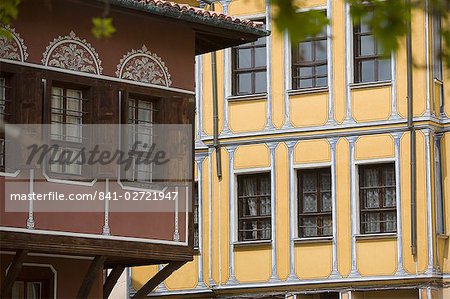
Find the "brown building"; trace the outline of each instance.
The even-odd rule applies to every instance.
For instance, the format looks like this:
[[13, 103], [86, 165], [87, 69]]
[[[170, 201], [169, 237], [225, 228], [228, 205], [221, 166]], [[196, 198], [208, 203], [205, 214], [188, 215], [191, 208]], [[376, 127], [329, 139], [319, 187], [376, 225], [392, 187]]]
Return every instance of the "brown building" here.
[[[65, 1], [27, 1], [19, 6], [19, 18], [4, 28], [11, 33], [12, 38], [0, 37], [0, 108], [6, 124], [52, 124], [61, 129], [57, 139], [67, 146], [74, 146], [73, 134], [80, 139], [85, 138], [83, 131], [70, 131], [74, 125], [82, 127], [93, 124], [185, 124], [194, 130], [194, 56], [252, 41], [268, 33], [256, 23], [237, 19], [191, 7], [163, 1], [110, 0], [109, 15], [118, 31], [110, 39], [96, 40], [91, 33], [91, 18], [102, 15], [105, 6], [102, 1]], [[32, 200], [24, 201], [26, 210], [11, 212], [7, 205], [8, 198], [4, 193], [8, 180], [22, 179], [23, 194], [56, 192], [69, 188], [79, 194], [91, 194], [95, 191], [125, 190], [120, 180], [109, 180], [108, 172], [115, 173], [114, 169], [103, 168], [88, 180], [80, 167], [64, 166], [46, 169], [38, 167], [19, 167], [11, 172], [7, 159], [1, 159], [0, 250], [0, 262], [1, 298], [106, 298], [125, 267], [137, 265], [167, 264], [158, 274], [151, 278], [145, 286], [135, 294], [136, 298], [144, 296], [175, 270], [193, 258], [193, 232], [192, 209], [158, 212], [118, 212], [106, 200], [94, 211], [69, 211], [49, 212], [41, 209], [42, 202]], [[124, 182], [134, 184], [146, 179], [147, 173], [138, 169], [122, 178]], [[192, 206], [189, 190], [183, 199], [187, 208]], [[99, 142], [114, 139], [116, 135], [101, 136]], [[189, 166], [184, 171], [193, 171], [193, 152]], [[144, 183], [138, 190], [146, 190]]]

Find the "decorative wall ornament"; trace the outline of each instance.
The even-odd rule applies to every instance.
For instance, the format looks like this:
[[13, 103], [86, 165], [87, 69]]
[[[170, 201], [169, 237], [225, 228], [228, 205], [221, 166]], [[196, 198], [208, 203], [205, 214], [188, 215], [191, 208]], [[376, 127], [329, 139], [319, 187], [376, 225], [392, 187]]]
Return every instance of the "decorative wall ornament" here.
[[43, 55], [42, 64], [47, 66], [51, 66], [71, 70], [96, 74], [101, 74], [103, 69], [101, 66], [101, 62], [95, 49], [85, 39], [81, 39], [72, 31], [66, 36], [62, 37], [60, 36], [52, 41], [47, 47]]
[[28, 53], [26, 52], [27, 48], [24, 43], [24, 41], [16, 31], [8, 25], [2, 27], [11, 34], [11, 38], [7, 38], [3, 36], [0, 36], [0, 58], [5, 59], [21, 61], [25, 61], [28, 57]]
[[170, 86], [172, 83], [168, 69], [160, 57], [149, 51], [144, 44], [141, 49], [137, 50], [133, 49], [125, 55], [123, 57], [118, 64], [116, 73], [117, 77], [130, 80], [164, 86]]

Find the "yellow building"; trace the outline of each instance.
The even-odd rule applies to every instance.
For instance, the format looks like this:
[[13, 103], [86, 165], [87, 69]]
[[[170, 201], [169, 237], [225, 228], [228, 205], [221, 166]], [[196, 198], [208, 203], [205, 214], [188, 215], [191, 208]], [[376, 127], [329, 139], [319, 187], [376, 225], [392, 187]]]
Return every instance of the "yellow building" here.
[[[278, 33], [271, 17], [275, 13], [268, 0], [225, 0], [216, 3], [216, 10], [235, 16], [264, 21], [271, 35], [254, 43], [217, 52], [218, 96], [218, 118], [221, 178], [217, 176], [217, 154], [214, 145], [214, 120], [211, 54], [200, 56], [196, 59], [197, 95], [196, 169], [198, 212], [198, 252], [194, 259], [173, 274], [149, 296], [164, 298], [349, 298], [450, 298], [450, 252], [449, 247], [450, 213], [450, 72], [439, 60], [439, 21], [421, 11], [414, 11], [412, 25], [412, 52], [415, 64], [420, 66], [413, 69], [413, 110], [416, 135], [416, 218], [412, 221], [410, 133], [407, 126], [407, 58], [406, 43], [403, 39], [401, 48], [388, 59], [381, 57], [370, 28], [361, 23], [353, 24], [344, 0], [304, 0], [298, 12], [312, 9], [323, 11], [332, 22], [321, 35], [300, 44], [292, 44], [287, 33]], [[130, 293], [137, 289], [159, 270], [157, 266], [132, 268], [129, 280]], [[416, 253], [412, 253], [413, 234], [412, 223], [416, 223]]]

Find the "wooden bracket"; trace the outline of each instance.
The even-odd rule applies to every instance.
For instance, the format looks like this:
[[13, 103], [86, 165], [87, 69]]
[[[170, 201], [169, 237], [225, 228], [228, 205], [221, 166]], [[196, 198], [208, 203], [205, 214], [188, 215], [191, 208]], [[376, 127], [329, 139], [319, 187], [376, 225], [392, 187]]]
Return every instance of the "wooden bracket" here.
[[175, 271], [185, 264], [186, 263], [185, 261], [181, 262], [177, 261], [179, 262], [171, 262], [168, 264], [150, 279], [146, 284], [142, 286], [132, 298], [137, 299], [146, 298], [148, 294], [152, 291], [162, 282]]
[[8, 271], [1, 287], [0, 296], [2, 298], [11, 298], [12, 294], [12, 288], [15, 282], [21, 271], [23, 264], [24, 261], [28, 253], [28, 250], [17, 250], [17, 251], [9, 267]]
[[94, 284], [95, 280], [98, 276], [99, 272], [103, 269], [103, 265], [106, 258], [105, 256], [95, 256], [95, 257], [90, 266], [79, 289], [78, 294], [76, 298], [79, 299], [86, 299], [88, 296], [93, 284]]
[[107, 277], [103, 287], [103, 299], [107, 299], [111, 293], [117, 281], [123, 272], [125, 268], [125, 266], [121, 265], [116, 265], [112, 270], [110, 274]]

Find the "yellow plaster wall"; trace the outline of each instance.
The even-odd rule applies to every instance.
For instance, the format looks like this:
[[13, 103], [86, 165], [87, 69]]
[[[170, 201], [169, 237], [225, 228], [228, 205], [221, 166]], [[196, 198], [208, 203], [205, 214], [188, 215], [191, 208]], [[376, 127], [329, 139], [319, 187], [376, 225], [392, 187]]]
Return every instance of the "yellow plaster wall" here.
[[234, 250], [235, 264], [235, 275], [237, 280], [242, 283], [247, 282], [262, 282], [266, 281], [270, 278], [271, 272], [271, 245], [267, 246], [258, 246], [244, 247]]
[[418, 250], [417, 261], [414, 260], [411, 254], [411, 228], [410, 223], [411, 219], [410, 190], [410, 138], [409, 134], [404, 134], [401, 139], [400, 146], [400, 158], [401, 168], [400, 172], [401, 178], [402, 222], [403, 232], [403, 255], [404, 267], [407, 272], [412, 274], [416, 272], [416, 261], [418, 272], [425, 272], [427, 265], [427, 217], [425, 175], [425, 155], [424, 136], [421, 132], [417, 132], [416, 142], [417, 140], [417, 220]]
[[357, 256], [357, 267], [360, 274], [364, 276], [381, 275], [394, 275], [397, 269], [397, 244], [396, 240], [358, 240], [356, 248]]
[[234, 15], [238, 15], [251, 16], [265, 13], [265, 1], [263, 0], [233, 0], [229, 5], [228, 10], [228, 14]]
[[391, 104], [392, 100], [391, 93], [391, 86], [386, 87], [368, 88], [354, 89], [351, 91], [352, 107], [352, 114], [354, 119], [358, 122], [372, 121], [376, 121], [385, 120], [389, 118], [391, 114]]
[[228, 271], [229, 259], [228, 245], [229, 243], [229, 196], [229, 171], [228, 162], [229, 157], [227, 151], [223, 148], [221, 149], [222, 169], [222, 179], [218, 180], [216, 173], [216, 158], [215, 153], [212, 157], [212, 199], [212, 207], [213, 211], [212, 220], [212, 272], [212, 277], [216, 284], [227, 282], [229, 273]]
[[[346, 72], [345, 53], [345, 26], [332, 26], [332, 36], [336, 38], [332, 38], [333, 55], [332, 59], [333, 63], [333, 78], [334, 110], [335, 118], [337, 122], [342, 123], [346, 115], [346, 91], [345, 76]], [[341, 0], [337, 1], [333, 1], [332, 12], [333, 24], [345, 24], [345, 2]]]
[[313, 279], [324, 278], [328, 277], [331, 272], [332, 266], [332, 247], [330, 243], [307, 243], [305, 244], [297, 244], [295, 247], [295, 272], [297, 276], [301, 279]]
[[198, 256], [194, 256], [194, 260], [187, 263], [177, 270], [170, 275], [164, 282], [165, 285], [168, 290], [174, 290], [191, 289], [196, 287], [198, 280], [198, 275], [195, 275], [195, 273], [198, 273]]
[[[203, 72], [202, 76], [204, 84], [203, 85], [203, 99], [202, 103], [203, 107], [202, 115], [203, 127], [204, 132], [208, 135], [213, 135], [213, 120], [212, 97], [211, 74], [212, 74], [211, 67], [211, 54], [204, 54], [203, 57]], [[222, 99], [224, 98], [223, 89], [223, 80], [219, 79], [217, 84], [218, 104], [218, 123], [219, 131], [221, 131], [223, 127], [224, 102]], [[217, 74], [223, 74], [223, 51], [217, 51], [216, 53]], [[221, 78], [220, 75], [217, 77]]]
[[389, 134], [382, 134], [380, 135], [373, 135], [363, 136], [359, 137], [355, 143], [355, 159], [357, 160], [387, 158], [392, 158], [395, 156], [394, 141], [393, 137]]
[[231, 131], [236, 133], [241, 132], [258, 131], [263, 130], [266, 124], [267, 112], [267, 99], [260, 100], [248, 100], [230, 101], [228, 102], [229, 110], [229, 127]]
[[202, 201], [202, 208], [203, 216], [201, 220], [203, 225], [202, 244], [202, 250], [201, 257], [203, 260], [203, 274], [204, 282], [207, 283], [209, 282], [209, 260], [210, 262], [209, 253], [210, 228], [209, 215], [210, 200], [209, 193], [209, 184], [210, 180], [209, 175], [209, 157], [206, 157], [203, 162], [202, 187], [202, 192], [203, 196]]
[[[412, 39], [412, 54], [415, 64], [420, 67], [414, 67], [413, 82], [414, 112], [414, 115], [421, 115], [425, 112], [427, 95], [426, 92], [426, 78], [427, 80], [425, 64], [426, 66], [426, 58], [425, 19], [425, 15], [422, 10], [413, 10], [412, 28], [412, 32], [414, 32]], [[406, 73], [402, 76], [406, 77]]]
[[[450, 203], [448, 199], [450, 199], [450, 157], [448, 154], [446, 155], [443, 153], [450, 153], [450, 133], [448, 132], [443, 135], [441, 141], [442, 169], [443, 187], [444, 205], [444, 209], [446, 217], [445, 226], [445, 232], [448, 234], [450, 231]], [[443, 243], [441, 247], [443, 251], [443, 257], [442, 261], [443, 265], [443, 270], [446, 274], [450, 272], [450, 260], [449, 239], [440, 241]]]
[[312, 163], [329, 162], [331, 157], [330, 148], [329, 143], [325, 140], [308, 140], [306, 141], [301, 141], [297, 143], [294, 149], [294, 163]]
[[316, 126], [323, 125], [327, 122], [328, 112], [328, 93], [322, 93], [318, 94], [314, 93], [312, 94], [306, 94], [291, 96], [289, 101], [290, 105], [290, 112], [291, 122], [294, 126], [298, 127], [311, 126]]
[[403, 118], [407, 118], [407, 76], [406, 78], [407, 70], [406, 45], [405, 38], [401, 38], [403, 39], [399, 39], [399, 48], [395, 54], [396, 60], [396, 91], [398, 111], [399, 116]]
[[277, 221], [276, 228], [276, 252], [278, 276], [283, 280], [288, 278], [290, 269], [289, 248], [290, 237], [289, 230], [289, 166], [288, 151], [285, 144], [281, 143], [277, 148], [275, 153], [276, 157], [275, 171], [276, 173], [276, 200], [277, 212], [276, 217]]
[[139, 290], [146, 282], [158, 272], [158, 268], [155, 264], [150, 266], [146, 266], [134, 267], [132, 269], [132, 285], [135, 290]]
[[[270, 39], [271, 39], [271, 54], [270, 61], [272, 64], [271, 74], [272, 109], [272, 119], [273, 123], [276, 128], [280, 128], [283, 126], [285, 118], [285, 90], [284, 86], [285, 84], [284, 80], [289, 79], [284, 77], [284, 64], [288, 62], [288, 58], [284, 54], [283, 33], [275, 29], [275, 25], [272, 21], [272, 27]], [[272, 5], [272, 14], [276, 14], [275, 9]]]
[[305, 8], [320, 7], [327, 6], [327, 1], [325, 0], [295, 0], [294, 2], [296, 6], [297, 6], [300, 8]]
[[344, 138], [340, 138], [336, 146], [336, 155], [337, 163], [336, 167], [337, 177], [337, 191], [336, 195], [337, 199], [337, 216], [338, 238], [337, 246], [338, 252], [338, 269], [341, 275], [345, 277], [349, 275], [351, 268], [351, 236], [350, 213], [350, 191], [349, 187], [350, 183], [350, 177], [349, 146], [348, 141]]
[[268, 147], [264, 144], [255, 144], [257, 145], [252, 145], [238, 146], [235, 152], [234, 161], [234, 168], [237, 169], [255, 168], [270, 167], [270, 151]]

